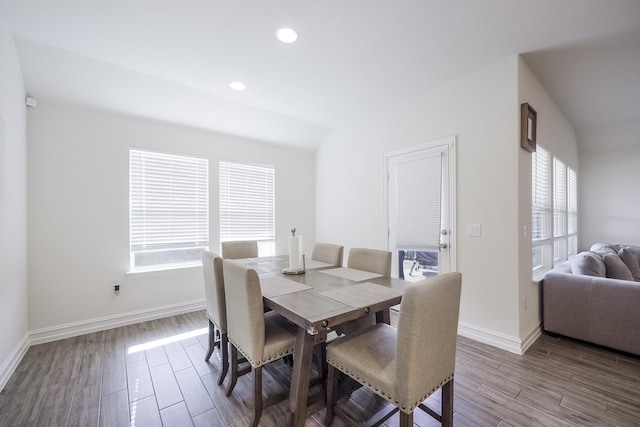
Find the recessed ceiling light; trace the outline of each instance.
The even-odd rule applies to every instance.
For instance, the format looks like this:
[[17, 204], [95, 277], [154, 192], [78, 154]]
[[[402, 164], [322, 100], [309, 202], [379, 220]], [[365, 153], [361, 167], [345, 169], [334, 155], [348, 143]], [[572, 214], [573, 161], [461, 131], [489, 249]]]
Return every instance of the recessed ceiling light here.
[[276, 31], [276, 37], [281, 41], [285, 43], [292, 43], [296, 41], [298, 36], [296, 32], [293, 29], [289, 28], [281, 28]]
[[246, 89], [246, 85], [241, 82], [235, 81], [237, 82], [232, 82], [230, 85], [231, 88], [238, 91], [242, 91]]

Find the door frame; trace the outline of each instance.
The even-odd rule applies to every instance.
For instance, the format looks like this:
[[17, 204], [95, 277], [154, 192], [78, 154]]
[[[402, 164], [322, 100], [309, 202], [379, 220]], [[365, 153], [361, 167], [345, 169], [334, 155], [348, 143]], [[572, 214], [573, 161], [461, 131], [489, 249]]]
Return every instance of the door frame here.
[[390, 235], [389, 210], [389, 159], [396, 156], [409, 154], [415, 152], [443, 147], [447, 150], [448, 165], [447, 189], [449, 193], [449, 216], [448, 220], [449, 224], [449, 271], [456, 271], [457, 234], [456, 229], [456, 199], [456, 178], [457, 174], [456, 169], [456, 136], [449, 136], [443, 138], [386, 152], [384, 154], [384, 163], [383, 167], [384, 175], [384, 184], [383, 199], [384, 210], [383, 232], [385, 236], [385, 249], [390, 251], [389, 239]]

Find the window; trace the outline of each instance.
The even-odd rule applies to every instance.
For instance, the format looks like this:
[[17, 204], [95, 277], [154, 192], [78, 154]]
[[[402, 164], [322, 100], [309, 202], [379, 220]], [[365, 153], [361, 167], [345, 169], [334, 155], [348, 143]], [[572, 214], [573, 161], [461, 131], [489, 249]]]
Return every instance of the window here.
[[554, 247], [554, 266], [561, 261], [566, 260], [567, 254], [567, 166], [555, 157], [553, 159], [553, 201], [554, 221], [553, 225]]
[[551, 205], [550, 192], [551, 179], [550, 172], [550, 156], [548, 152], [538, 145], [536, 152], [532, 154], [532, 228], [531, 232], [533, 244], [533, 269], [538, 270], [550, 263], [551, 252], [549, 247], [551, 235], [550, 230]]
[[576, 255], [578, 253], [577, 244], [578, 221], [577, 218], [578, 214], [577, 199], [577, 179], [576, 172], [569, 167], [567, 171], [568, 181], [567, 189], [568, 193], [568, 213], [567, 211], [568, 219], [568, 256]]
[[245, 164], [220, 161], [220, 241], [249, 240], [257, 240], [261, 257], [275, 255], [275, 170], [273, 166]]
[[208, 189], [208, 159], [156, 152], [130, 149], [130, 267], [132, 271], [166, 269], [200, 264], [202, 250], [208, 249], [209, 240]]
[[577, 252], [577, 179], [575, 171], [539, 145], [532, 157], [532, 218], [533, 270], [545, 270], [566, 260]]

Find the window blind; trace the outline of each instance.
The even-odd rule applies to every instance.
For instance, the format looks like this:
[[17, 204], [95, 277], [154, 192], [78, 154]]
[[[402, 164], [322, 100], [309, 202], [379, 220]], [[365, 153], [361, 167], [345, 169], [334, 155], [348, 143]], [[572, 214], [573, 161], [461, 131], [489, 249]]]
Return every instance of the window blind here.
[[130, 153], [130, 238], [131, 252], [182, 248], [207, 247], [209, 239], [208, 190], [208, 159], [132, 149]]
[[404, 161], [399, 161], [395, 170], [397, 186], [396, 190], [397, 198], [396, 203], [404, 209], [398, 210], [396, 228], [397, 232], [396, 243], [398, 247], [419, 250], [438, 250], [442, 225], [441, 217], [442, 193], [442, 154], [438, 151]]
[[550, 239], [550, 227], [551, 203], [550, 178], [551, 174], [550, 161], [550, 155], [546, 150], [539, 146], [532, 156], [532, 241]]
[[220, 241], [243, 240], [275, 240], [275, 170], [272, 166], [237, 163], [221, 161], [219, 165], [220, 205]]
[[567, 169], [565, 163], [554, 157], [553, 162], [554, 171], [553, 176], [553, 192], [554, 224], [554, 237], [559, 237], [567, 235]]
[[532, 220], [533, 270], [540, 268], [550, 268], [555, 265], [566, 260], [577, 252], [577, 234], [578, 230], [577, 217], [577, 176], [576, 171], [538, 145], [537, 152], [533, 153], [532, 162]]
[[576, 172], [572, 169], [567, 167], [568, 177], [568, 184], [567, 188], [568, 194], [568, 234], [574, 234], [578, 232], [577, 217], [577, 213], [578, 209], [577, 204], [577, 179]]

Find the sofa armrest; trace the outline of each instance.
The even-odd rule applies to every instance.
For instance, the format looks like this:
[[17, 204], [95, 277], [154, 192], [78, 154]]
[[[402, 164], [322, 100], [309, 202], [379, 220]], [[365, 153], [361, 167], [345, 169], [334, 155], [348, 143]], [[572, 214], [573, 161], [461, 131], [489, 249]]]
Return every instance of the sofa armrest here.
[[599, 279], [593, 281], [592, 300], [592, 314], [590, 325], [593, 342], [610, 347], [640, 355], [640, 282], [611, 279]]
[[587, 341], [640, 355], [640, 282], [563, 273], [552, 270], [543, 279], [543, 325], [545, 330], [578, 339]]
[[575, 275], [568, 273], [562, 273], [552, 270], [545, 275], [543, 282], [543, 326], [545, 330], [567, 336], [582, 339], [589, 334], [589, 326], [585, 319], [589, 317], [589, 308], [591, 304], [593, 284], [593, 277], [589, 276]]

